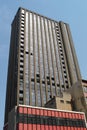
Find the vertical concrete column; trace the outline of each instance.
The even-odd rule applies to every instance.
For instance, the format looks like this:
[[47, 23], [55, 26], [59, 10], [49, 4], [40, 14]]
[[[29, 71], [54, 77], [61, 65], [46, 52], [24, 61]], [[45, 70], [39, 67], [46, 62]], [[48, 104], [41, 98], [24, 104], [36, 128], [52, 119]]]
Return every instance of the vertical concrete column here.
[[81, 77], [81, 75], [80, 70], [77, 58], [75, 51], [75, 50], [72, 38], [70, 30], [68, 23], [66, 26], [69, 38], [70, 44], [72, 50], [73, 60], [74, 58], [74, 62], [76, 69], [76, 71], [78, 79], [79, 80], [83, 79]]
[[60, 22], [60, 25], [62, 37], [63, 41], [64, 49], [66, 57], [68, 69], [71, 82], [71, 85], [75, 83], [75, 81], [76, 83], [78, 78], [77, 75], [76, 70], [73, 57], [72, 53], [72, 49], [71, 48], [68, 34], [66, 26], [67, 25], [62, 22]]

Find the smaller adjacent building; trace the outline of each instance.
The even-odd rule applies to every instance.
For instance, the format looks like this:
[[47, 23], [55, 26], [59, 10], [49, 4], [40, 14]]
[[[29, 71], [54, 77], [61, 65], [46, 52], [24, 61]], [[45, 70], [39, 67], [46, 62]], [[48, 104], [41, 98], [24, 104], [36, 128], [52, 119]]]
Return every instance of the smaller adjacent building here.
[[82, 83], [84, 95], [86, 103], [87, 105], [87, 80], [82, 79]]
[[86, 125], [85, 114], [82, 112], [67, 111], [54, 109], [51, 109], [39, 107], [28, 106], [24, 105], [19, 105], [21, 106], [16, 106], [9, 114], [8, 123], [4, 128], [4, 130], [78, 130], [76, 129], [81, 130], [86, 130]]
[[49, 108], [53, 108], [57, 109], [64, 110], [72, 111], [72, 101], [71, 94], [67, 92], [63, 92], [63, 94], [62, 92], [60, 97], [54, 97], [45, 104], [45, 107]]

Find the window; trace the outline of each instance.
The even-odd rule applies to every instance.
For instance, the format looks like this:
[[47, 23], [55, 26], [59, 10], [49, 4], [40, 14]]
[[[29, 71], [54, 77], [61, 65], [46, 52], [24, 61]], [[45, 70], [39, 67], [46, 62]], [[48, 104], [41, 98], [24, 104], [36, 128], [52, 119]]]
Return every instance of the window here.
[[63, 60], [64, 60], [64, 57], [60, 58]]
[[21, 15], [21, 18], [24, 18], [24, 15]]
[[23, 66], [23, 62], [19, 62], [21, 63], [19, 64]]
[[24, 19], [21, 19], [21, 21], [24, 21]]
[[30, 53], [30, 55], [33, 55], [33, 53]]
[[54, 80], [54, 77], [51, 77], [52, 80]]
[[53, 86], [55, 86], [55, 83], [52, 83]]
[[22, 39], [20, 39], [21, 43], [24, 43], [24, 40]]
[[25, 53], [28, 54], [30, 53], [26, 51]]
[[47, 81], [47, 84], [50, 85], [50, 81]]
[[37, 83], [40, 83], [40, 79], [37, 79]]
[[22, 37], [24, 37], [24, 33], [22, 31], [21, 36]]
[[21, 32], [25, 33], [24, 32], [24, 28], [21, 28]]
[[63, 69], [65, 69], [65, 66], [63, 66]]
[[64, 72], [65, 73], [66, 73], [65, 69]]
[[40, 75], [38, 74], [35, 75], [38, 77], [40, 77]]
[[71, 104], [71, 101], [66, 101], [67, 104]]
[[20, 65], [21, 68], [23, 68], [23, 65]]
[[42, 81], [43, 84], [45, 84], [45, 81]]
[[47, 79], [50, 79], [49, 75], [48, 77], [47, 75]]
[[24, 28], [21, 28], [21, 31], [24, 31]]
[[22, 37], [20, 38], [24, 40], [24, 37], [20, 36]]
[[64, 100], [60, 100], [61, 103], [64, 103]]
[[21, 20], [24, 20], [24, 17], [21, 17]]
[[24, 24], [20, 24], [22, 25], [20, 26], [24, 28]]
[[23, 55], [20, 55], [21, 58], [23, 58]]
[[59, 31], [58, 27], [57, 29], [56, 27], [56, 31]]
[[22, 49], [19, 51], [23, 53], [25, 51]]
[[23, 101], [23, 97], [19, 97], [19, 100], [22, 101]]
[[57, 36], [60, 37], [59, 31], [58, 33], [57, 31]]
[[67, 84], [66, 86], [67, 90], [69, 87]]
[[24, 32], [22, 30], [21, 35], [24, 35]]
[[22, 23], [20, 24], [24, 24], [24, 20], [20, 22]]
[[65, 79], [65, 83], [68, 83], [67, 79], [66, 81]]
[[22, 39], [21, 41], [21, 45], [23, 46], [24, 45], [24, 41]]
[[60, 87], [59, 83], [58, 85], [57, 83], [57, 87]]
[[34, 82], [34, 79], [32, 79], [30, 80]]
[[20, 73], [23, 73], [22, 69], [21, 71], [20, 69]]
[[64, 75], [64, 78], [67, 78], [67, 75]]
[[64, 88], [64, 85], [62, 85], [62, 88]]
[[23, 90], [19, 90], [19, 93], [22, 94], [23, 94]]

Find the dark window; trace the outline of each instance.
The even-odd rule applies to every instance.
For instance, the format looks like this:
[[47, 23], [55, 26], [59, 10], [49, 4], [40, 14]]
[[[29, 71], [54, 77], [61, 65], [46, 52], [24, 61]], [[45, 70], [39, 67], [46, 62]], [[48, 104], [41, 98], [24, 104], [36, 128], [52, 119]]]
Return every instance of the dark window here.
[[66, 86], [67, 90], [69, 87], [67, 84]]
[[33, 53], [30, 53], [30, 55], [33, 55]]
[[21, 32], [23, 32], [25, 31], [21, 29]]
[[40, 77], [40, 75], [38, 74], [35, 75], [38, 77]]
[[24, 21], [24, 19], [21, 19], [21, 21]]
[[24, 46], [20, 45], [20, 48], [23, 49], [24, 49]]
[[65, 69], [65, 66], [62, 67]]
[[65, 82], [66, 83], [68, 83], [67, 79]]
[[23, 71], [21, 69], [20, 72], [21, 73], [23, 74]]
[[54, 80], [54, 77], [50, 78], [53, 80]]
[[42, 81], [43, 84], [45, 84], [45, 81]]
[[71, 101], [66, 101], [67, 104], [71, 104]]
[[65, 69], [64, 72], [65, 73], [66, 73]]
[[57, 29], [56, 27], [56, 31], [59, 31], [58, 27]]
[[20, 38], [24, 40], [24, 37], [22, 37]]
[[21, 59], [20, 62], [23, 62], [23, 59]]
[[23, 55], [20, 55], [20, 57], [23, 57]]
[[61, 103], [64, 103], [64, 100], [60, 100]]
[[24, 15], [22, 15], [21, 18], [24, 18]]
[[24, 43], [22, 40], [21, 42], [22, 46]]
[[57, 87], [60, 87], [59, 83], [58, 85], [57, 83]]
[[23, 101], [23, 97], [19, 97], [19, 100], [22, 101]]
[[20, 65], [21, 68], [23, 68], [23, 65]]
[[19, 90], [19, 93], [22, 94], [23, 94], [23, 90]]
[[49, 75], [48, 77], [47, 75], [47, 79], [50, 79]]
[[25, 51], [22, 49], [19, 51], [23, 53]]
[[64, 85], [62, 85], [62, 88], [64, 88]]
[[66, 77], [68, 76], [64, 75], [65, 78], [68, 78]]
[[55, 83], [52, 83], [53, 86], [55, 86]]
[[32, 79], [30, 80], [34, 82], [34, 79]]
[[20, 79], [23, 79], [23, 75], [20, 75]]
[[37, 79], [37, 83], [40, 83], [40, 79]]
[[21, 33], [22, 36], [24, 36], [24, 33]]
[[64, 57], [60, 58], [63, 60], [64, 60]]
[[47, 84], [50, 85], [50, 81], [47, 81]]
[[30, 53], [26, 51], [25, 53], [28, 54]]

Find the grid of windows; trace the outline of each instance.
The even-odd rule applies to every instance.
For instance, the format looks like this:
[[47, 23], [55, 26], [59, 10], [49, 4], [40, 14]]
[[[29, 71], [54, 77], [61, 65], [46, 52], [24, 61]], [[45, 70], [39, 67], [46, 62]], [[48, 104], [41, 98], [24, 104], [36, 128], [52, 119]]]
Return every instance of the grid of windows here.
[[86, 128], [85, 121], [82, 119], [76, 119], [64, 118], [60, 118], [56, 117], [46, 116], [33, 115], [29, 114], [31, 115], [24, 114], [26, 115], [22, 114], [19, 114], [18, 119], [17, 118], [18, 123], [33, 124], [37, 124], [38, 126], [38, 124], [43, 125], [47, 125], [51, 126], [49, 125], [54, 126], [62, 126], [73, 127], [74, 130], [74, 127], [77, 127], [78, 130], [78, 127], [84, 129], [82, 128]]
[[21, 23], [20, 30], [21, 28], [20, 41], [20, 69], [19, 73], [20, 77], [19, 75], [20, 78], [19, 83], [20, 81], [19, 86], [20, 84], [19, 89], [19, 104], [23, 104], [24, 100], [24, 96], [23, 98], [24, 94], [24, 87], [23, 89], [24, 85], [24, 23], [22, 21], [24, 21], [25, 15], [24, 17], [24, 13], [21, 14]]
[[[27, 104], [42, 106], [49, 100], [54, 96], [58, 96], [61, 91], [68, 87], [68, 82], [66, 70], [64, 56], [63, 51], [63, 46], [60, 33], [59, 24], [55, 22], [42, 17], [33, 13], [21, 10], [21, 24], [20, 43], [20, 78], [21, 82], [20, 87], [21, 90], [25, 90], [25, 103], [25, 104], [29, 105]], [[25, 84], [26, 88], [23, 88], [24, 85], [23, 81]], [[25, 54], [25, 62], [24, 59], [24, 52]], [[25, 47], [25, 53], [24, 50], [24, 45]], [[25, 31], [25, 35], [24, 37], [24, 33]], [[24, 80], [24, 76], [25, 78], [25, 82]], [[24, 94], [24, 91], [23, 93], [20, 95]], [[19, 89], [19, 92], [20, 94], [20, 90]], [[24, 66], [25, 63], [25, 68]], [[61, 86], [66, 86], [64, 87]], [[24, 73], [25, 71], [25, 75]], [[39, 74], [39, 78], [38, 76]]]
[[[70, 80], [69, 82], [68, 76], [68, 72], [66, 67], [66, 63], [64, 47], [63, 42], [61, 35], [61, 31], [59, 23], [46, 18], [38, 15], [34, 13], [26, 11], [21, 9], [21, 12], [20, 39], [20, 83], [19, 94], [22, 95], [24, 94], [23, 98], [23, 102], [28, 105], [30, 104], [31, 105], [36, 106], [34, 105], [40, 106], [44, 106], [45, 103], [53, 97], [56, 96], [60, 96], [62, 91], [69, 88]], [[24, 91], [20, 94], [20, 90]], [[19, 101], [20, 103], [20, 98]]]

